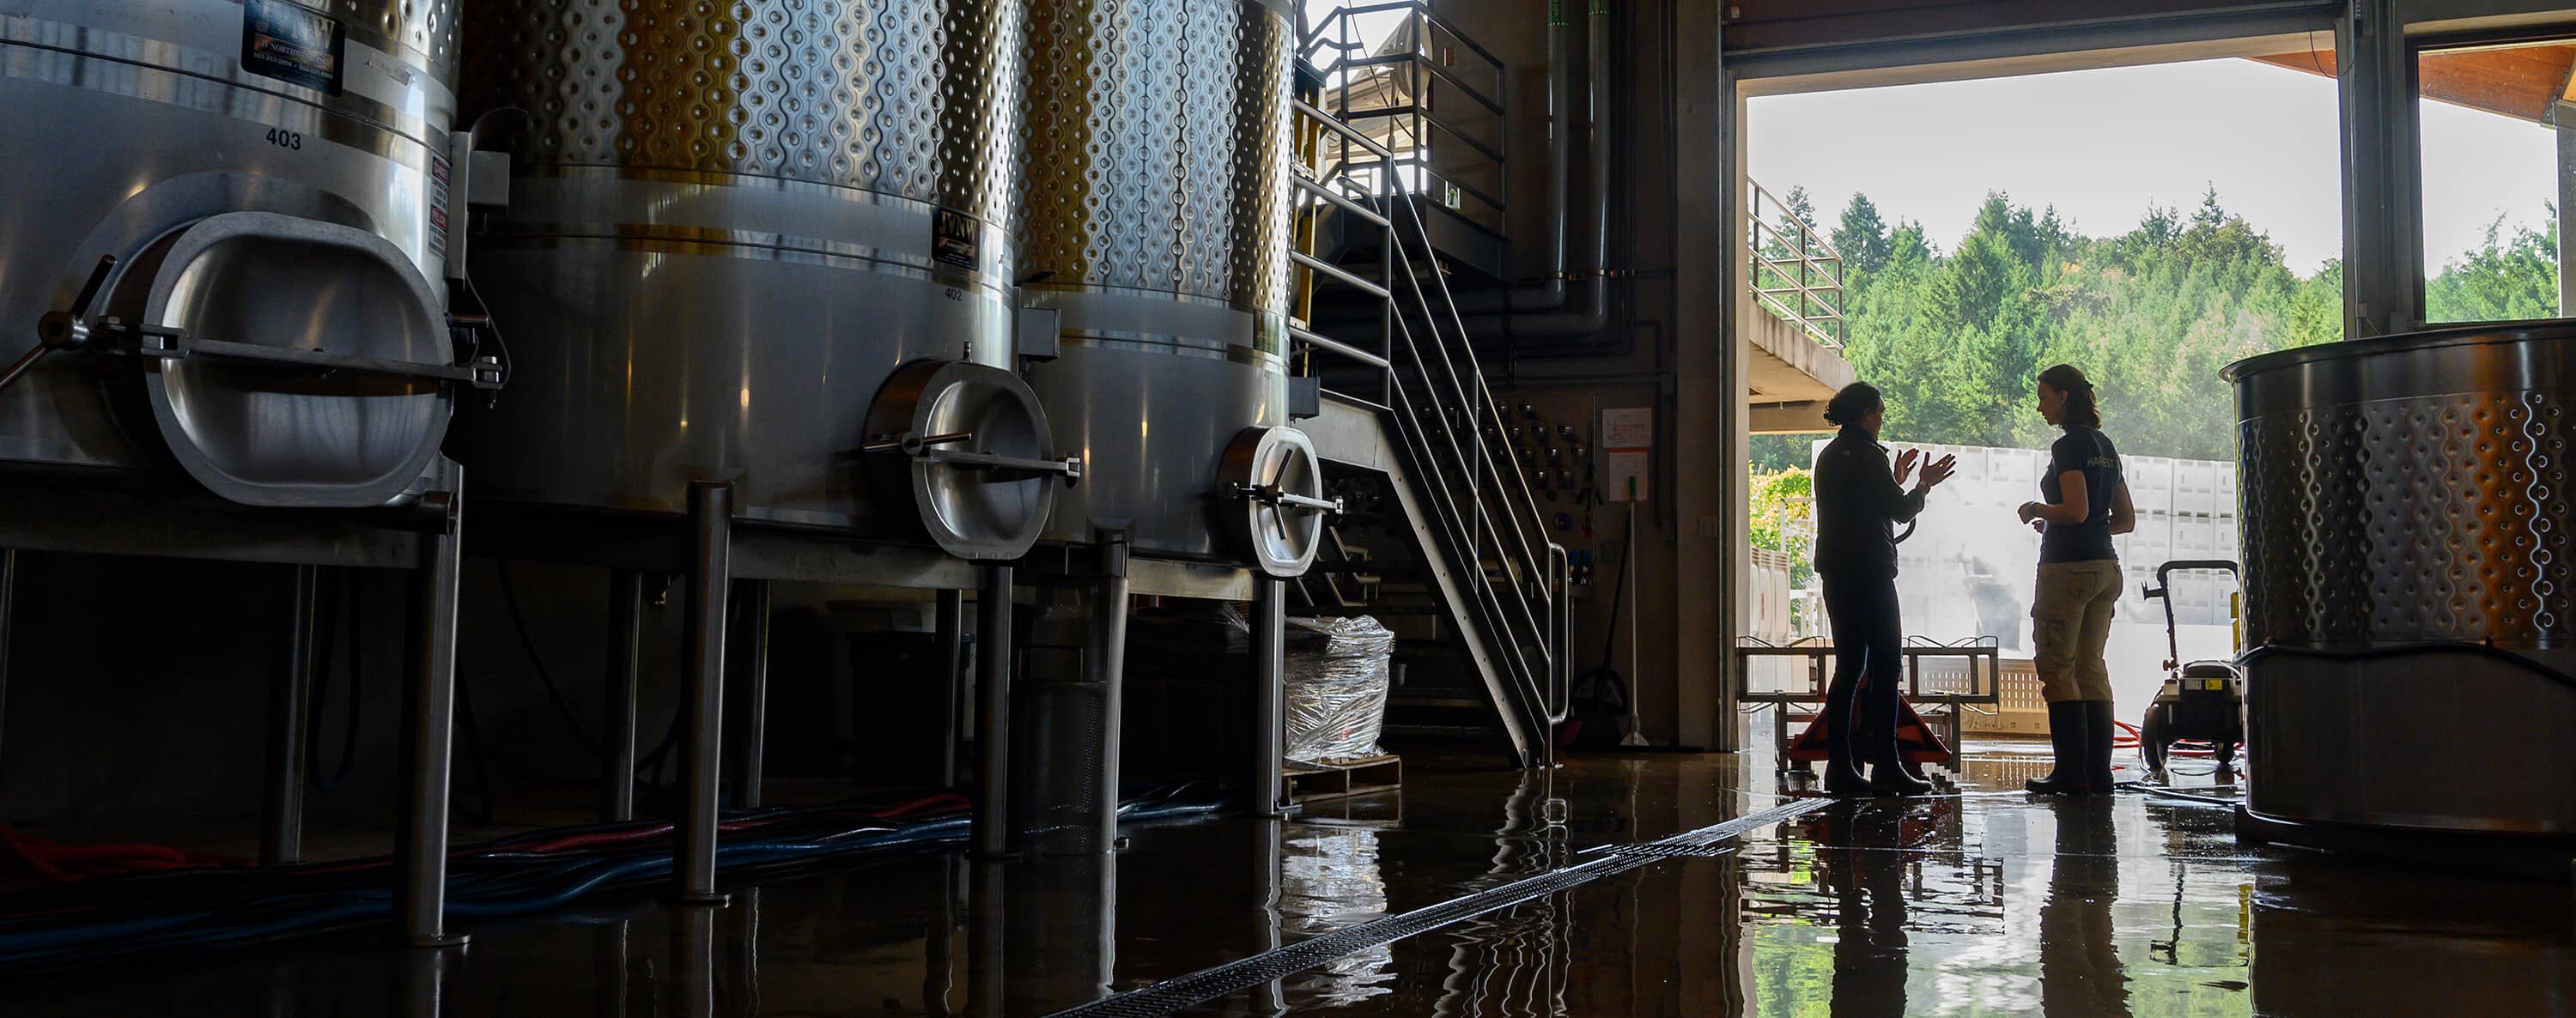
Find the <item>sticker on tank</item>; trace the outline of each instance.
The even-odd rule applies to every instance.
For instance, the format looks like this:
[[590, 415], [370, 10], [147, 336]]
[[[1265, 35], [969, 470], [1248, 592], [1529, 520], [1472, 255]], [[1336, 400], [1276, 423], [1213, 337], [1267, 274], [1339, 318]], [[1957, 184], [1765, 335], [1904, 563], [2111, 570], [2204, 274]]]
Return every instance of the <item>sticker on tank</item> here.
[[977, 268], [979, 248], [975, 223], [967, 214], [943, 208], [937, 210], [934, 219], [934, 243], [933, 256], [936, 261], [961, 268], [972, 269]]
[[246, 0], [241, 60], [244, 68], [253, 73], [335, 94], [340, 93], [343, 70], [344, 32], [338, 21], [290, 0]]

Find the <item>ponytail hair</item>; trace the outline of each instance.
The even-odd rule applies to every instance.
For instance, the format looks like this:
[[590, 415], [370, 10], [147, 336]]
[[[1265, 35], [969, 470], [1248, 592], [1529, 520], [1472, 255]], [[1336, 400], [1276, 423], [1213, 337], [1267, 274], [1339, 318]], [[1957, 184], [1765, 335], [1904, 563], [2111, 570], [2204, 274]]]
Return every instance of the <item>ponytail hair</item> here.
[[2065, 394], [2066, 400], [2061, 417], [2061, 426], [2065, 428], [2099, 429], [2102, 423], [2095, 392], [2094, 386], [2080, 369], [2070, 364], [2058, 364], [2041, 372], [2037, 380]]
[[1830, 399], [1823, 415], [1827, 422], [1840, 426], [1854, 426], [1872, 411], [1883, 408], [1883, 398], [1880, 390], [1868, 383], [1856, 381], [1845, 386]]

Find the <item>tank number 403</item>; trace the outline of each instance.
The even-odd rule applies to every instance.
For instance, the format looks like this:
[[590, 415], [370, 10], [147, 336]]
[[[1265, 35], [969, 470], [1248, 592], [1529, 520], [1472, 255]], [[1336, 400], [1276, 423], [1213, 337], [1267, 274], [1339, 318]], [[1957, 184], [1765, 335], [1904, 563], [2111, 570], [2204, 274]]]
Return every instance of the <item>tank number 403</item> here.
[[273, 145], [290, 150], [300, 150], [305, 142], [302, 134], [288, 130], [272, 128], [266, 133], [266, 140]]

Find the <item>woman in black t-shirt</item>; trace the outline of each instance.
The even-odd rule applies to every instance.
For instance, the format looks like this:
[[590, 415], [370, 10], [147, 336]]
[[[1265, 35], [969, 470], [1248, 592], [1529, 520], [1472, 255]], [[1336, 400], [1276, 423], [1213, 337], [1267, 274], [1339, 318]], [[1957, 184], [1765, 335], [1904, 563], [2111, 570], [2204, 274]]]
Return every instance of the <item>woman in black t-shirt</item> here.
[[2030, 791], [2046, 793], [2090, 793], [2110, 791], [2114, 709], [2104, 649], [2124, 579], [2111, 539], [2134, 528], [2134, 511], [2116, 447], [2103, 432], [2092, 384], [2075, 366], [2060, 364], [2039, 374], [2037, 405], [2048, 422], [2063, 429], [2040, 481], [2043, 500], [2022, 504], [2018, 517], [2043, 533], [2032, 612], [2035, 665], [2049, 709], [2054, 768], [2051, 774], [2025, 783]]

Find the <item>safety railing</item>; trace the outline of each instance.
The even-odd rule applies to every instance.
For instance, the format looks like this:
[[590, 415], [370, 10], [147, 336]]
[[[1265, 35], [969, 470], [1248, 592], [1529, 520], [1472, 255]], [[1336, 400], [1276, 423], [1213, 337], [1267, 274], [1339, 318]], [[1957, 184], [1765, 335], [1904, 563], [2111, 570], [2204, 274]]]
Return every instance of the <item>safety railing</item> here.
[[[1437, 554], [1448, 563], [1484, 655], [1505, 681], [1512, 702], [1496, 705], [1525, 721], [1524, 757], [1545, 760], [1554, 727], [1567, 713], [1570, 682], [1570, 564], [1563, 548], [1548, 542], [1529, 481], [1505, 443], [1506, 426], [1440, 269], [1413, 253], [1432, 250], [1423, 212], [1401, 188], [1364, 180], [1320, 159], [1326, 137], [1387, 162], [1394, 155], [1360, 129], [1303, 100], [1298, 113], [1300, 243], [1313, 243], [1312, 218], [1328, 205], [1383, 230], [1375, 280], [1302, 251], [1291, 252], [1301, 311], [1311, 308], [1311, 289], [1325, 280], [1340, 284], [1381, 302], [1376, 346], [1318, 334], [1301, 323], [1290, 330], [1297, 365], [1306, 374], [1369, 378], [1377, 390], [1360, 398], [1378, 408], [1403, 456]], [[1316, 367], [1317, 357], [1340, 362], [1332, 371]]]
[[1749, 235], [1753, 266], [1752, 289], [1759, 303], [1779, 318], [1799, 326], [1820, 345], [1839, 350], [1847, 336], [1844, 306], [1844, 267], [1842, 255], [1804, 218], [1757, 183], [1748, 181]]
[[1320, 178], [1352, 177], [1371, 193], [1392, 189], [1424, 195], [1463, 218], [1498, 233], [1504, 228], [1503, 169], [1507, 158], [1506, 73], [1503, 61], [1436, 13], [1425, 0], [1392, 0], [1332, 8], [1301, 30], [1299, 57], [1324, 75], [1326, 86], [1317, 104], [1372, 144], [1331, 140]]

